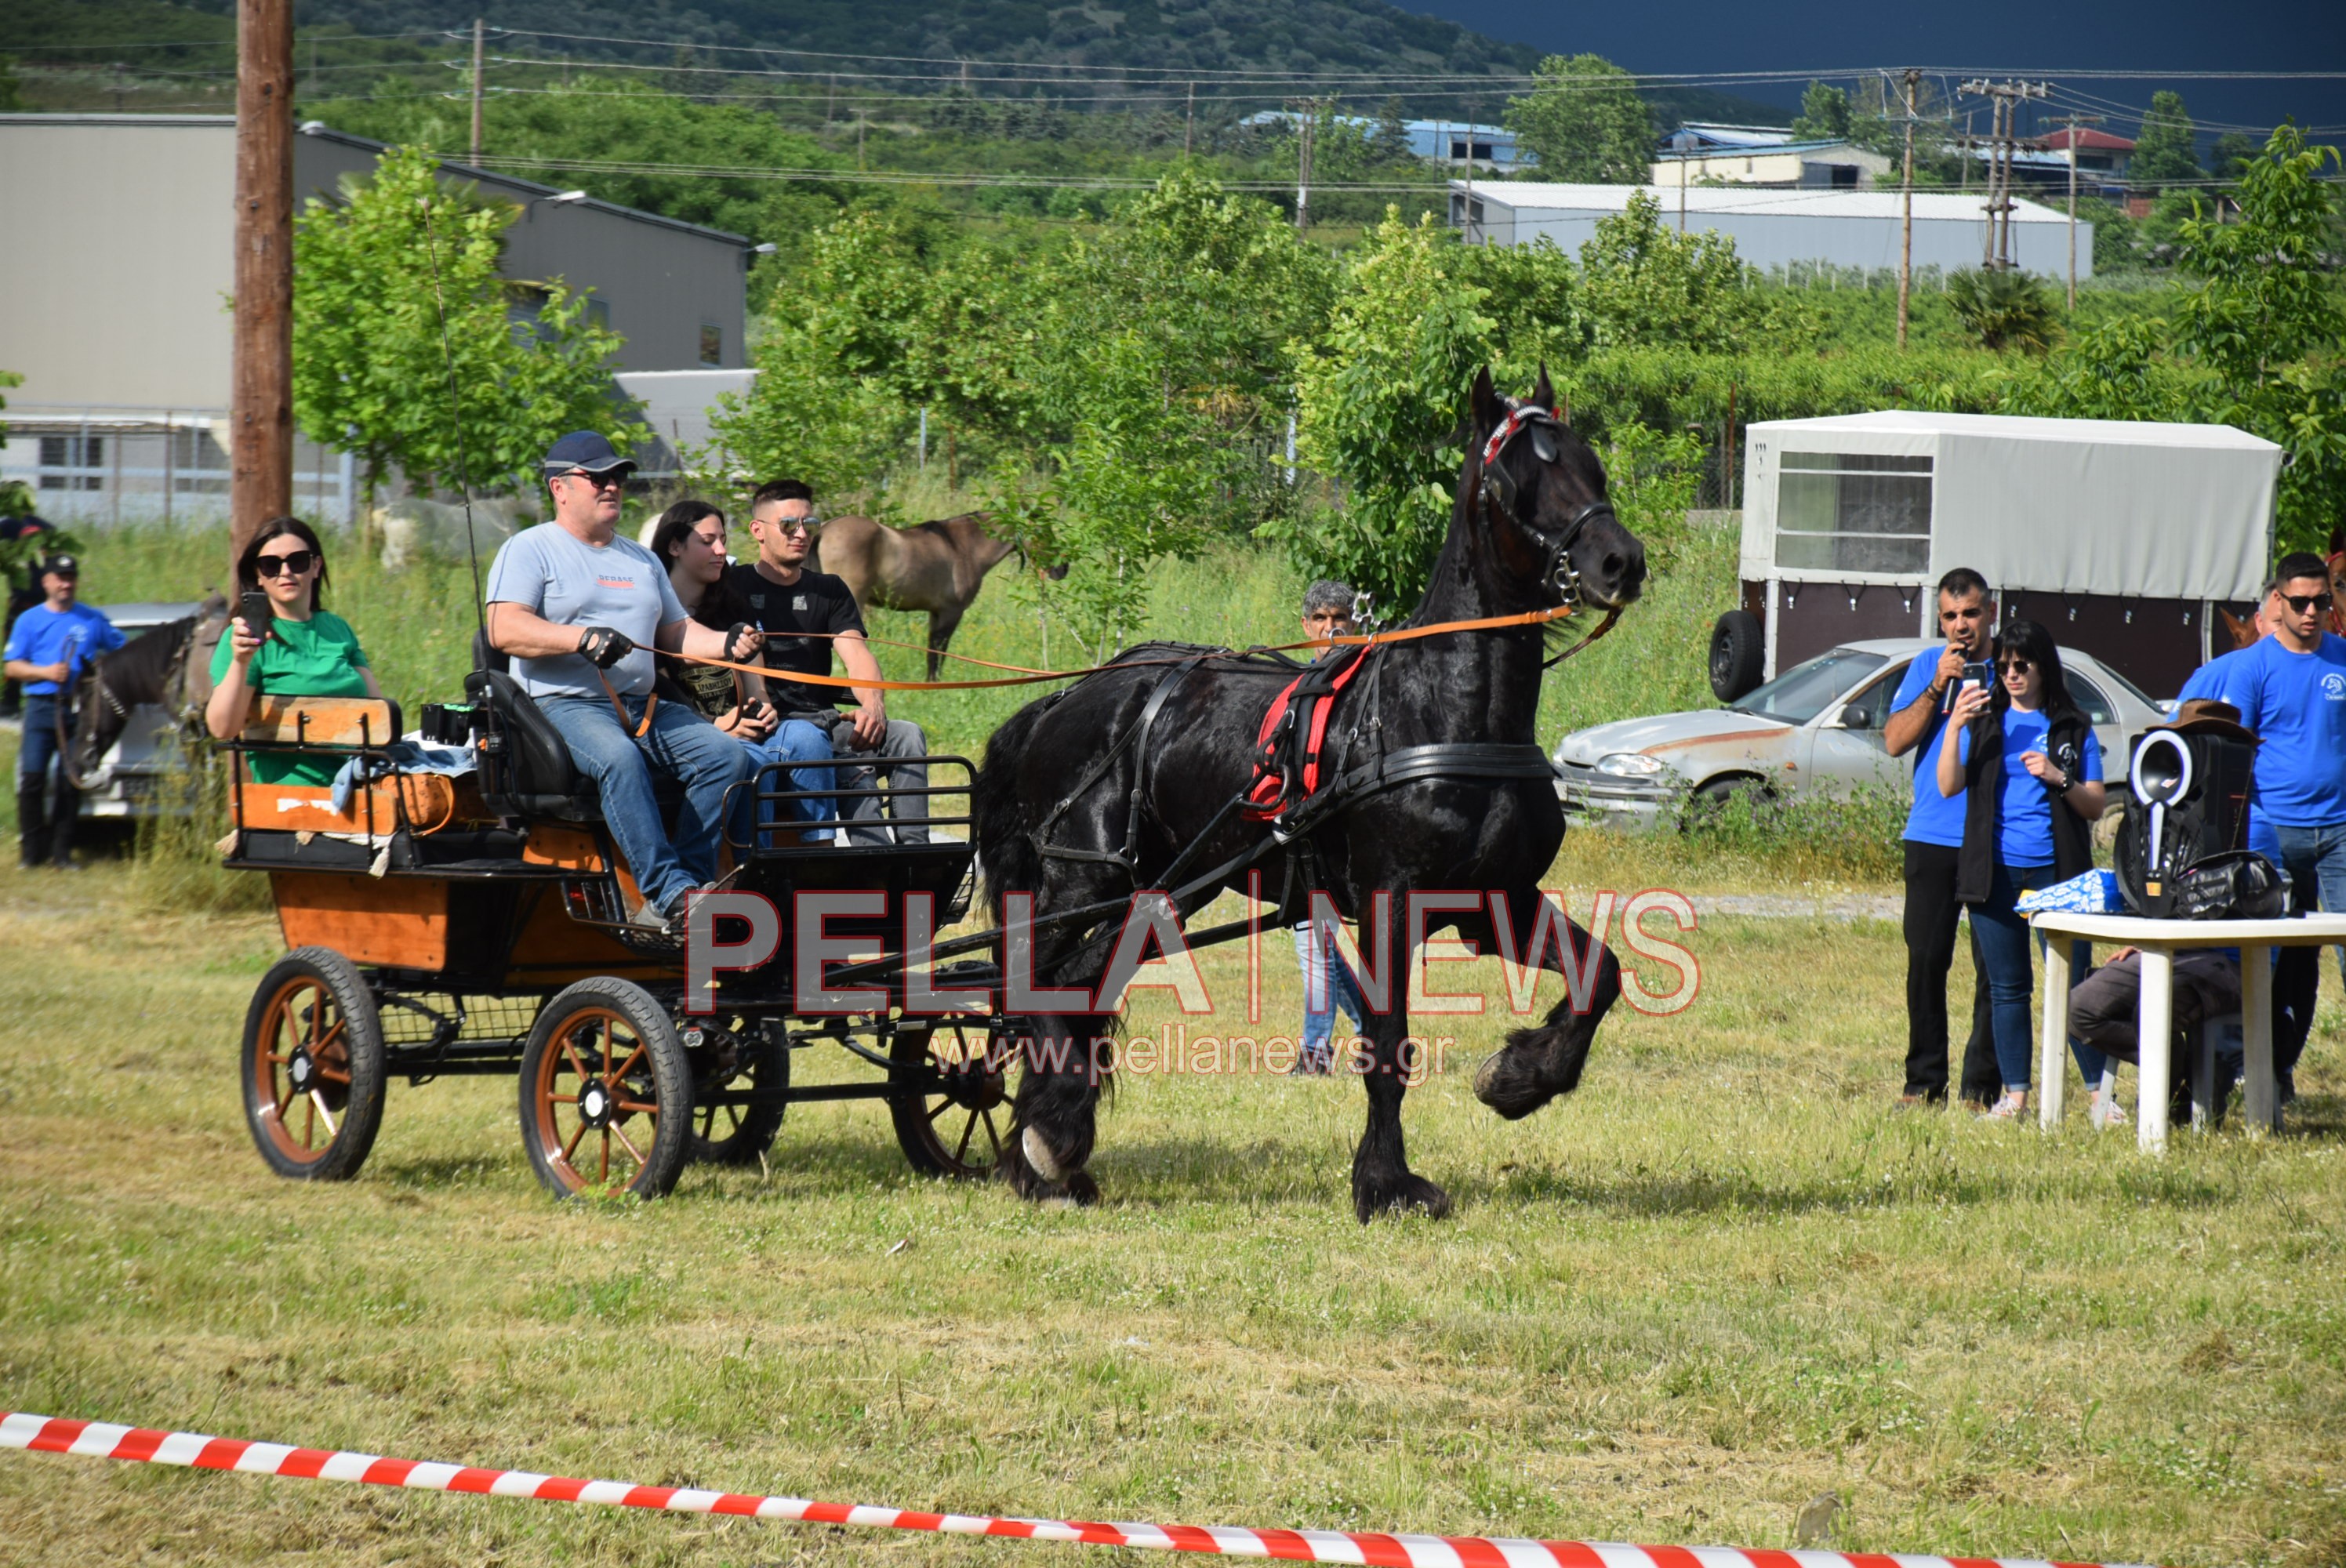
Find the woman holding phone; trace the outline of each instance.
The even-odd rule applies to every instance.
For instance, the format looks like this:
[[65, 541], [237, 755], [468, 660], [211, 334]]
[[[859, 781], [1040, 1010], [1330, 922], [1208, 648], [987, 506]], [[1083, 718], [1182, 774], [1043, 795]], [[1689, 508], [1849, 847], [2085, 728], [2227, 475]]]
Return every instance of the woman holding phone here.
[[[2014, 908], [2020, 894], [2079, 874], [2092, 867], [2090, 828], [2106, 804], [2099, 748], [2089, 722], [2070, 699], [2052, 635], [2037, 622], [2015, 619], [1998, 631], [1994, 646], [1992, 683], [1963, 683], [1936, 759], [1936, 779], [1943, 797], [1966, 796], [1964, 841], [1958, 854], [1956, 897], [1971, 910], [1989, 983], [1993, 1034], [2004, 1093], [1986, 1115], [2014, 1120], [2026, 1109], [2033, 1047], [2030, 1011], [2033, 984], [2028, 921]], [[2098, 1062], [2088, 1078], [2098, 1081]]]
[[[809, 764], [829, 762], [834, 754], [827, 732], [811, 723], [780, 719], [764, 696], [761, 677], [663, 657], [659, 662], [697, 711], [741, 741], [760, 763]], [[687, 611], [703, 624], [723, 630], [740, 619], [728, 598], [726, 520], [719, 508], [695, 498], [669, 506], [655, 527], [649, 547], [668, 570], [671, 584]], [[790, 776], [792, 789], [808, 791], [832, 788], [832, 769], [794, 766]], [[835, 800], [825, 799], [790, 802], [795, 819], [827, 823], [838, 816]], [[748, 838], [747, 817], [734, 830], [737, 840]]]
[[[305, 523], [288, 515], [265, 522], [238, 558], [239, 611], [215, 651], [210, 672], [215, 687], [206, 708], [207, 728], [217, 739], [231, 739], [245, 728], [253, 695], [380, 698], [382, 694], [349, 623], [321, 607], [327, 572], [320, 539]], [[255, 782], [330, 785], [338, 768], [337, 759], [266, 750], [249, 754]]]

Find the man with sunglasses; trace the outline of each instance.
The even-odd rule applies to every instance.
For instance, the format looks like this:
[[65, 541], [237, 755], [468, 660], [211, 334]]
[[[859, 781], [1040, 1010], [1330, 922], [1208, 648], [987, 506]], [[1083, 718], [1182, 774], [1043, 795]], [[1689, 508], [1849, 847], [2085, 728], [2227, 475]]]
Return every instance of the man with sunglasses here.
[[[811, 487], [793, 478], [761, 484], [752, 497], [749, 524], [758, 548], [755, 559], [729, 568], [729, 585], [734, 603], [747, 606], [750, 623], [766, 634], [762, 662], [782, 675], [768, 677], [769, 697], [780, 717], [816, 723], [831, 735], [835, 756], [869, 755], [877, 764], [836, 769], [839, 789], [868, 789], [882, 769], [890, 792], [921, 790], [927, 783], [924, 734], [916, 723], [887, 716], [883, 693], [877, 686], [831, 687], [789, 678], [789, 675], [829, 677], [834, 651], [849, 680], [876, 682], [884, 677], [870, 645], [858, 605], [842, 578], [810, 568], [821, 530]], [[861, 845], [927, 842], [929, 831], [918, 821], [882, 822], [881, 799], [871, 794], [839, 803], [849, 842]], [[929, 816], [926, 795], [907, 793], [896, 815], [921, 820]], [[856, 707], [842, 714], [836, 704], [851, 693]]]
[[[747, 658], [762, 640], [746, 626], [722, 632], [695, 623], [678, 599], [665, 566], [639, 544], [616, 535], [625, 480], [635, 465], [598, 433], [582, 431], [559, 439], [542, 461], [556, 517], [509, 538], [493, 562], [486, 590], [488, 639], [513, 660], [513, 675], [563, 736], [577, 766], [597, 782], [602, 813], [646, 901], [633, 917], [639, 924], [672, 930], [679, 926], [687, 895], [714, 881], [728, 791], [750, 776], [749, 753], [687, 705], [657, 700], [652, 651], [716, 658]], [[665, 831], [652, 787], [654, 770], [681, 782], [686, 793], [672, 843]]]
[[[2241, 711], [2241, 722], [2259, 738], [2254, 769], [2256, 815], [2270, 826], [2280, 863], [2292, 878], [2292, 902], [2299, 911], [2346, 911], [2346, 638], [2324, 630], [2335, 600], [2326, 564], [2319, 555], [2297, 552], [2280, 559], [2264, 612], [2271, 634], [2229, 658], [2223, 696]], [[2293, 1071], [2310, 1025], [2312, 994], [2318, 987], [2318, 950], [2289, 950], [2275, 981], [2276, 995], [2303, 995], [2306, 1005], [2290, 1009], [2275, 1032], [2275, 1068], [2284, 1103], [2294, 1097]]]
[[[47, 861], [70, 870], [74, 822], [79, 809], [79, 794], [63, 769], [62, 747], [74, 729], [73, 691], [81, 675], [97, 655], [123, 647], [127, 638], [101, 612], [77, 602], [78, 564], [73, 556], [56, 554], [42, 561], [34, 579], [44, 598], [21, 615], [5, 640], [5, 677], [23, 682], [22, 739], [15, 769], [21, 863], [29, 869]], [[55, 814], [46, 809], [52, 765], [56, 764]]]

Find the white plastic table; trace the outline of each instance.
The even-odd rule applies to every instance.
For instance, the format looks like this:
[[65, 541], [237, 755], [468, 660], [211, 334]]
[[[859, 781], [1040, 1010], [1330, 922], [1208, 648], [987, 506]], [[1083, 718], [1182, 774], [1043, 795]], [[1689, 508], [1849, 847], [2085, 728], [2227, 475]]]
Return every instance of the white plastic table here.
[[[2172, 1031], [2173, 959], [2181, 949], [2237, 948], [2240, 949], [2242, 1040], [2245, 1058], [2246, 1116], [2251, 1135], [2280, 1128], [2280, 1119], [2272, 1054], [2270, 950], [2275, 947], [2346, 944], [2346, 912], [2271, 920], [2215, 921], [2159, 920], [2127, 915], [2048, 911], [2031, 916], [2035, 930], [2056, 941], [2079, 939], [2136, 947], [2142, 957], [2138, 1012], [2139, 1106], [2137, 1118], [2140, 1148], [2156, 1153], [2166, 1146]], [[2049, 1129], [2062, 1115], [2069, 1010], [2069, 965], [2057, 945], [2046, 963], [2047, 979], [2041, 1045], [2041, 1121]]]

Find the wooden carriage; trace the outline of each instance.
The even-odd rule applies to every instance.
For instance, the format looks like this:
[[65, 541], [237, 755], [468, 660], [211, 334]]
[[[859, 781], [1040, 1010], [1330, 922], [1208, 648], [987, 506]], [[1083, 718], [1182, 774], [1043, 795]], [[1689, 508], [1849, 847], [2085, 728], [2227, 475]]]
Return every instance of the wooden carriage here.
[[[508, 677], [484, 670], [469, 679], [470, 708], [449, 708], [476, 768], [454, 776], [413, 766], [396, 704], [381, 700], [261, 697], [234, 742], [226, 865], [268, 875], [288, 952], [264, 976], [248, 1010], [240, 1063], [248, 1123], [263, 1161], [289, 1178], [342, 1179], [356, 1174], [372, 1147], [393, 1077], [416, 1086], [439, 1077], [517, 1074], [522, 1140], [548, 1190], [665, 1194], [688, 1163], [757, 1164], [794, 1101], [883, 1099], [907, 1160], [925, 1174], [968, 1177], [991, 1174], [1009, 1129], [994, 965], [958, 964], [950, 983], [988, 995], [989, 1006], [965, 1014], [907, 1014], [902, 957], [856, 982], [884, 992], [889, 1006], [865, 1013], [802, 1018], [795, 1009], [790, 916], [801, 891], [872, 890], [884, 894], [884, 913], [849, 932], [900, 956], [907, 894], [925, 894], [940, 926], [966, 912], [974, 852], [965, 839], [970, 765], [961, 757], [933, 756], [926, 800], [890, 799], [891, 823], [928, 828], [929, 843], [812, 844], [784, 825], [729, 844], [729, 886], [772, 900], [784, 929], [773, 961], [712, 980], [708, 1011], [686, 1011], [683, 943], [627, 919], [641, 897], [559, 735]], [[339, 805], [332, 787], [257, 782], [250, 763], [257, 751], [323, 757], [352, 779]], [[875, 1077], [793, 1086], [795, 1053], [828, 1041], [879, 1071]], [[751, 781], [763, 814], [785, 820], [792, 803], [823, 794], [848, 803], [879, 790], [798, 791], [771, 766]], [[959, 797], [957, 815], [932, 809]]]

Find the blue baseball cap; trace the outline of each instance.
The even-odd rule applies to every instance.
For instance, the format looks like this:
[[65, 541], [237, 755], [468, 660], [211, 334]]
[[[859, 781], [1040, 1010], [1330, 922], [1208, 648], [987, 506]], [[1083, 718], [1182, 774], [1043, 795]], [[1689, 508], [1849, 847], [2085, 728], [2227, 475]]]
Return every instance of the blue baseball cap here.
[[575, 432], [558, 439], [542, 459], [542, 473], [548, 477], [576, 471], [598, 474], [619, 469], [632, 470], [637, 466], [634, 460], [617, 453], [606, 436], [595, 432]]

